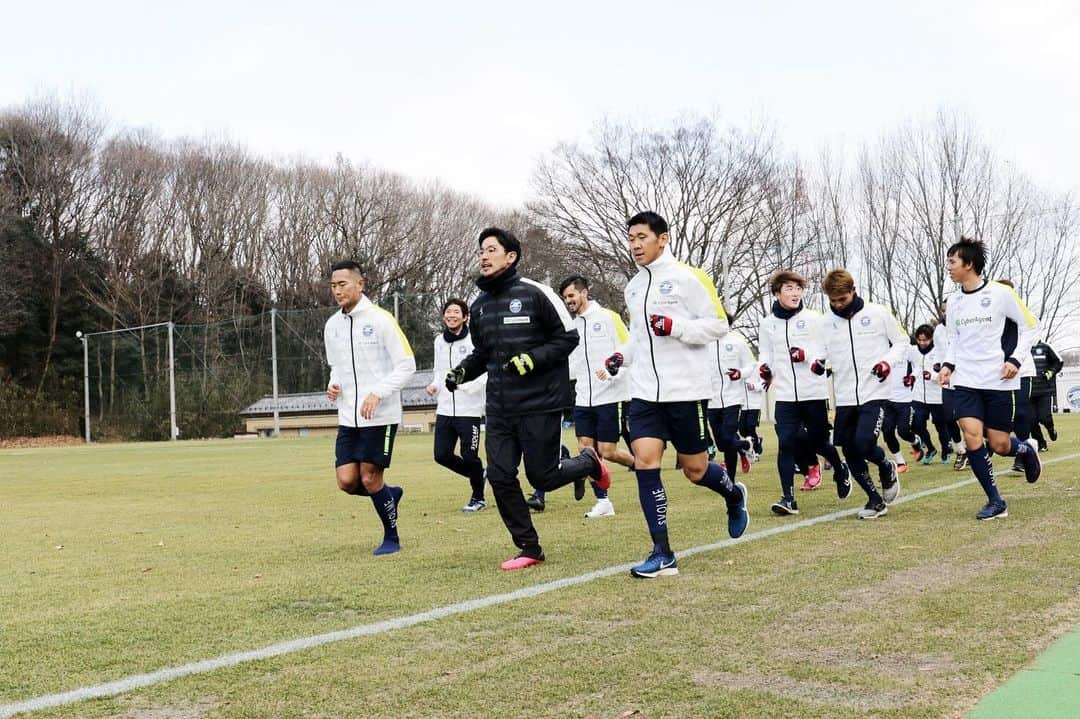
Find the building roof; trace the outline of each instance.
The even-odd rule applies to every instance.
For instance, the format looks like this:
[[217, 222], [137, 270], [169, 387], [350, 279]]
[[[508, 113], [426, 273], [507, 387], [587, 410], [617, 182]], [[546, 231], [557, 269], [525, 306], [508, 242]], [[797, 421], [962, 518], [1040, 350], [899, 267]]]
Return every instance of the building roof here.
[[[337, 408], [326, 396], [325, 391], [278, 395], [278, 412], [282, 414], [313, 414], [336, 413]], [[415, 409], [434, 408], [436, 404], [435, 399], [427, 395], [425, 388], [432, 383], [433, 370], [417, 370], [401, 391], [402, 405], [404, 409]], [[261, 398], [241, 411], [240, 416], [255, 416], [272, 415], [274, 411], [274, 399], [271, 394]]]

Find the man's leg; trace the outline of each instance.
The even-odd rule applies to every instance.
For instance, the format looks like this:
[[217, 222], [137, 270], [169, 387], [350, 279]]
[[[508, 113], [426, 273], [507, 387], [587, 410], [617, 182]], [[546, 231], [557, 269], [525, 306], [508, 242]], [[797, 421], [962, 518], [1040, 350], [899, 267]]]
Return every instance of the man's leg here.
[[881, 431], [888, 449], [895, 457], [899, 456], [898, 463], [903, 460], [900, 454], [900, 445], [896, 435], [896, 431], [898, 422], [897, 411], [898, 407], [897, 403], [890, 402], [885, 405], [883, 419], [881, 426]]
[[937, 404], [933, 405], [924, 405], [929, 414], [938, 436], [939, 441], [943, 447], [948, 447], [950, 439], [948, 422], [945, 415], [943, 405]]
[[[899, 495], [899, 482], [895, 466], [878, 444], [878, 440], [887, 402], [883, 401], [876, 401], [861, 405], [858, 409], [856, 424], [853, 440], [856, 451], [862, 459], [878, 467], [882, 489], [881, 496], [887, 503], [891, 503]], [[875, 493], [868, 493], [870, 501], [876, 502]]]
[[471, 418], [464, 417], [456, 419], [457, 433], [460, 442], [462, 463], [469, 479], [471, 491], [470, 504], [484, 503], [485, 497], [485, 477], [483, 464], [479, 457], [480, 418]]
[[[913, 416], [912, 429], [915, 436], [920, 441], [924, 455], [924, 464], [929, 464], [937, 453], [937, 450], [932, 440], [926, 421], [930, 418], [932, 410], [925, 404], [916, 402], [913, 406]], [[945, 437], [946, 447], [948, 442], [947, 433]]]
[[456, 423], [452, 417], [437, 414], [436, 421], [433, 448], [433, 458], [436, 463], [460, 475], [469, 477], [461, 458], [455, 454], [455, 449], [459, 439]]
[[546, 493], [573, 483], [575, 499], [581, 501], [585, 492], [585, 483], [588, 478], [599, 480], [607, 471], [593, 448], [585, 448], [578, 456], [562, 459], [561, 454], [561, 412], [548, 412], [518, 417], [520, 444], [523, 452], [526, 477], [532, 486]]
[[846, 498], [850, 490], [849, 471], [848, 465], [842, 461], [833, 443], [829, 442], [830, 425], [828, 419], [828, 408], [825, 400], [816, 400], [799, 403], [799, 419], [805, 425], [810, 443], [815, 449], [815, 453], [826, 458], [834, 470], [833, 477], [837, 487], [837, 492], [840, 499]]
[[524, 556], [536, 559], [543, 559], [543, 554], [517, 475], [518, 468], [522, 455], [522, 448], [519, 441], [517, 419], [489, 416], [487, 420], [487, 430], [485, 441], [487, 460], [487, 477], [501, 517], [515, 544]]
[[[860, 445], [856, 440], [859, 426], [860, 414], [860, 406], [841, 406], [836, 409], [834, 433], [834, 441], [842, 449], [851, 474], [856, 482], [864, 491], [872, 503], [876, 499], [879, 504], [882, 500], [870, 475], [866, 460], [860, 449]], [[808, 421], [808, 432], [812, 423]]]
[[800, 428], [801, 420], [796, 403], [783, 401], [775, 403], [775, 429], [778, 441], [777, 458], [777, 466], [782, 492], [781, 500], [787, 500], [794, 506], [794, 497], [793, 492], [796, 455], [796, 439]]

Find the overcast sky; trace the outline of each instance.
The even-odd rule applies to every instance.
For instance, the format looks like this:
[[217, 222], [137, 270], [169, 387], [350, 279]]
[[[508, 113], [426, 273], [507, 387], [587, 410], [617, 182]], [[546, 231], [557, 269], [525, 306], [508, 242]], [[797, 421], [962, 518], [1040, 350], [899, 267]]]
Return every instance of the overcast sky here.
[[740, 125], [753, 116], [773, 119], [786, 145], [810, 158], [825, 141], [851, 148], [909, 120], [927, 120], [943, 104], [969, 112], [995, 148], [1048, 189], [1062, 190], [1080, 187], [1080, 3], [1063, 1], [743, 2], [430, 2], [144, 2], [2, 2], [3, 31], [0, 54], [0, 106], [17, 104], [39, 93], [91, 94], [117, 126], [149, 126], [165, 136], [225, 136], [265, 155], [284, 157], [300, 154], [327, 161], [337, 153], [421, 178], [435, 178], [499, 204], [524, 202], [535, 159], [561, 140], [583, 140], [602, 118], [663, 125], [682, 112], [716, 114]]

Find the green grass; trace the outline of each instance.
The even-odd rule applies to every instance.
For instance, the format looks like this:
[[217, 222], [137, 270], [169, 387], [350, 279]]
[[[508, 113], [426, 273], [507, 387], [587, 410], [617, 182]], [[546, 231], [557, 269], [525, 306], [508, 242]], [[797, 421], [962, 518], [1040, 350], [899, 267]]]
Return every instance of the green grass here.
[[[622, 574], [441, 620], [182, 679], [123, 695], [40, 712], [42, 717], [621, 717], [818, 717], [958, 717], [1080, 620], [1080, 457], [1049, 465], [1034, 487], [1007, 472], [999, 477], [1011, 517], [986, 524], [973, 520], [984, 499], [976, 484], [895, 506], [881, 521], [860, 522], [850, 517], [681, 559], [679, 577], [638, 582]], [[333, 484], [333, 438], [102, 446], [0, 451], [0, 705], [310, 635], [371, 623], [639, 560], [650, 547], [631, 474], [614, 472], [616, 517], [587, 521], [567, 490], [549, 495], [547, 512], [535, 517], [549, 561], [526, 572], [502, 573], [497, 564], [514, 552], [496, 511], [464, 515], [468, 483], [431, 463], [429, 435], [400, 435], [388, 479], [407, 488], [401, 511], [402, 554], [377, 559], [369, 554], [382, 534], [369, 500], [346, 497]], [[723, 502], [708, 490], [691, 487], [676, 470], [665, 470], [675, 549], [710, 544], [726, 537]], [[844, 505], [826, 485], [800, 500], [799, 518], [775, 518], [767, 509], [779, 492], [771, 453], [749, 475], [752, 532], [861, 504], [858, 488]], [[953, 483], [968, 476], [934, 464], [903, 475], [904, 494]], [[1066, 417], [1047, 460], [1080, 453], [1080, 418]]]

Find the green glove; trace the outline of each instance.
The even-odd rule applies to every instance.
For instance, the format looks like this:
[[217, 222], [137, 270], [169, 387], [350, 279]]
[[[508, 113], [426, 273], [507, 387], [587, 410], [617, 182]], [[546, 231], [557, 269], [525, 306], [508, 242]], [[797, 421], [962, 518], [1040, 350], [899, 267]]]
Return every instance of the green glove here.
[[524, 376], [531, 372], [534, 368], [534, 363], [530, 355], [526, 353], [522, 353], [511, 357], [508, 362], [504, 365], [504, 370], [512, 372], [516, 371], [519, 376]]
[[1053, 378], [1054, 374], [1052, 370], [1047, 370], [1044, 372], [1044, 376], [1047, 381], [1051, 381]]

